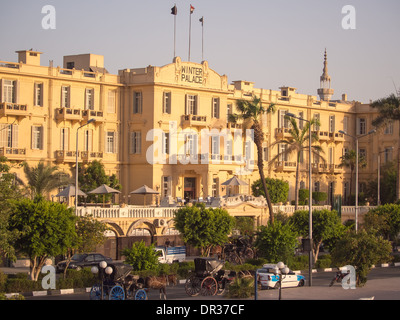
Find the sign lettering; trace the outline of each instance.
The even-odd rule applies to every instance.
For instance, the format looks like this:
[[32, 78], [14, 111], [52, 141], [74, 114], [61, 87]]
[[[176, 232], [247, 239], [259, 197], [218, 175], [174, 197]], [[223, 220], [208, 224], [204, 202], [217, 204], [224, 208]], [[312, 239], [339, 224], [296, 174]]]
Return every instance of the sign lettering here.
[[203, 72], [202, 68], [185, 66], [182, 66], [181, 71], [181, 81], [187, 82], [190, 83], [202, 84], [203, 82]]

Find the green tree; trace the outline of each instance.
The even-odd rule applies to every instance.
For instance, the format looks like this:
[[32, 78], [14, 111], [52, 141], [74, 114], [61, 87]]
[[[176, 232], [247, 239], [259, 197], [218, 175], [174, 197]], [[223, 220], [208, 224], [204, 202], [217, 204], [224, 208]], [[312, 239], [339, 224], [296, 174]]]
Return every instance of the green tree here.
[[104, 184], [108, 185], [108, 186], [117, 190], [121, 190], [122, 187], [118, 180], [116, 175], [114, 173], [110, 176], [107, 175], [104, 168], [104, 165], [101, 161], [95, 160], [86, 165], [78, 164], [78, 176], [80, 189], [88, 195], [86, 202], [103, 202], [103, 199], [108, 202], [112, 198], [112, 194], [102, 195], [88, 194], [89, 191], [91, 191]]
[[67, 249], [73, 246], [76, 236], [75, 223], [76, 219], [73, 208], [67, 208], [65, 205], [44, 200], [38, 197], [33, 200], [28, 199], [12, 200], [10, 202], [9, 230], [17, 236], [14, 244], [16, 251], [27, 255], [30, 259], [31, 279], [37, 281], [41, 269], [48, 257], [54, 257], [66, 253]]
[[[339, 216], [336, 211], [324, 210], [314, 210], [312, 214], [313, 232], [313, 250], [314, 262], [317, 261], [320, 248], [322, 242], [332, 248], [337, 240], [343, 235], [346, 229], [342, 224]], [[309, 233], [309, 210], [298, 210], [290, 217], [289, 221], [293, 226], [294, 229], [304, 238], [308, 237]]]
[[13, 244], [14, 238], [14, 234], [8, 230], [8, 222], [10, 211], [10, 207], [7, 202], [8, 200], [15, 199], [20, 199], [22, 196], [16, 176], [9, 171], [16, 165], [8, 161], [6, 157], [2, 156], [0, 159], [0, 175], [1, 173], [0, 182], [0, 260], [2, 256], [4, 256], [12, 260], [16, 260], [15, 252]]
[[80, 216], [76, 218], [76, 237], [72, 239], [71, 243], [71, 247], [67, 249], [66, 257], [66, 266], [64, 272], [64, 278], [66, 278], [68, 266], [74, 253], [79, 252], [92, 252], [96, 250], [96, 246], [100, 245], [104, 243], [106, 239], [105, 232], [107, 229], [107, 225], [91, 216]]
[[372, 123], [373, 126], [378, 127], [388, 124], [391, 120], [400, 120], [400, 98], [395, 95], [396, 94], [392, 94], [385, 98], [379, 99], [373, 102], [370, 106], [375, 109], [377, 109], [379, 113], [378, 117], [373, 120]]
[[[271, 164], [283, 158], [289, 157], [290, 155], [294, 154], [296, 158], [295, 192], [295, 211], [298, 207], [299, 196], [298, 198], [299, 182], [299, 173], [301, 161], [301, 157], [303, 153], [310, 149], [309, 143], [309, 139], [310, 129], [312, 125], [321, 125], [317, 119], [313, 119], [309, 122], [305, 123], [302, 129], [298, 129], [297, 120], [291, 117], [285, 117], [288, 119], [291, 127], [289, 131], [290, 137], [276, 141], [270, 145], [271, 147], [282, 144], [286, 146], [285, 151], [280, 151], [272, 158], [270, 162]], [[320, 145], [314, 145], [312, 144], [319, 141], [318, 136], [315, 132], [311, 132], [311, 152], [315, 155], [321, 158], [324, 163], [325, 159], [320, 154], [324, 152]]]
[[299, 244], [297, 237], [299, 236], [291, 224], [283, 224], [277, 220], [272, 224], [270, 223], [266, 226], [261, 226], [259, 232], [258, 230], [255, 246], [257, 247], [259, 256], [264, 258], [270, 262], [275, 263], [282, 261], [286, 264], [290, 263], [293, 259], [295, 250]]
[[[289, 188], [289, 183], [281, 179], [266, 178], [266, 184], [269, 191], [270, 198], [272, 203], [286, 202], [288, 198]], [[264, 196], [264, 191], [262, 185], [261, 179], [257, 179], [252, 185], [252, 191], [253, 195], [257, 197], [261, 195]]]
[[236, 107], [239, 114], [230, 114], [228, 121], [235, 123], [241, 118], [254, 132], [254, 142], [256, 146], [257, 152], [257, 164], [261, 181], [268, 206], [269, 210], [270, 217], [270, 221], [273, 222], [274, 218], [272, 204], [269, 193], [268, 188], [265, 182], [264, 168], [263, 157], [263, 148], [264, 134], [262, 128], [260, 124], [260, 116], [266, 113], [271, 113], [275, 112], [275, 104], [270, 104], [266, 109], [262, 104], [261, 99], [253, 95], [252, 100], [240, 99], [236, 101]]
[[[381, 167], [380, 192], [380, 200], [381, 204], [395, 203], [397, 199], [396, 196], [396, 192], [398, 172], [396, 167], [395, 162], [390, 162]], [[377, 204], [378, 184], [377, 179], [368, 181], [367, 189], [365, 195], [368, 199], [370, 203]]]
[[159, 264], [157, 251], [156, 253], [155, 249], [155, 245], [146, 246], [143, 240], [139, 242], [134, 242], [131, 248], [127, 248], [122, 251], [122, 255], [125, 256], [125, 262], [133, 267], [135, 271], [153, 270], [157, 270]]
[[371, 233], [369, 233], [364, 230], [360, 230], [356, 233], [352, 232], [345, 233], [344, 236], [339, 239], [331, 253], [333, 263], [338, 266], [350, 265], [356, 268], [356, 281], [358, 286], [364, 285], [367, 281], [367, 276], [373, 265], [380, 263], [389, 262], [391, 258], [391, 246], [389, 242], [380, 237], [378, 237]]
[[386, 239], [391, 241], [395, 241], [399, 235], [400, 231], [400, 204], [386, 204], [375, 208], [370, 210], [364, 217], [364, 221], [363, 225], [365, 229], [372, 233], [374, 233]]
[[[350, 168], [350, 193], [352, 192], [353, 188], [353, 183], [354, 173], [356, 166], [356, 160], [357, 156], [355, 150], [350, 150], [347, 152], [340, 158], [341, 162], [338, 167], [345, 167]], [[366, 160], [364, 156], [359, 154], [358, 160], [359, 168], [365, 168], [367, 164]], [[349, 202], [351, 198], [351, 196], [348, 197], [350, 198], [345, 200]]]
[[182, 235], [184, 242], [185, 242], [201, 250], [201, 255], [208, 256], [209, 253], [212, 246], [217, 245], [221, 245], [228, 241], [228, 236], [235, 225], [235, 220], [226, 210], [219, 208], [206, 208], [205, 205], [200, 203], [191, 207], [187, 206], [178, 210], [175, 214], [174, 221], [175, 227]]
[[37, 196], [45, 196], [53, 190], [67, 185], [71, 182], [71, 178], [65, 173], [59, 170], [58, 166], [47, 165], [40, 161], [36, 167], [32, 167], [25, 163], [24, 164], [24, 172], [27, 180], [26, 187], [30, 192], [32, 199]]
[[237, 229], [240, 233], [241, 235], [246, 236], [252, 237], [253, 236], [255, 231], [254, 224], [254, 218], [252, 217], [235, 217], [235, 229]]

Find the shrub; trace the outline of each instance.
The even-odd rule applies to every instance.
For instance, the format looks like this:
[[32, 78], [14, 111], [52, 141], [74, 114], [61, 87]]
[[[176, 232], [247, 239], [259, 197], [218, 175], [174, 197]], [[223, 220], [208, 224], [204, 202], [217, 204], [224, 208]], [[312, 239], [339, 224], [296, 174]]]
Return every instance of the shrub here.
[[134, 271], [153, 270], [157, 270], [159, 262], [158, 261], [158, 253], [154, 250], [155, 246], [154, 243], [148, 247], [145, 244], [143, 240], [139, 242], [135, 242], [130, 249], [128, 247], [122, 251], [122, 255], [125, 256], [125, 262], [133, 267]]
[[228, 290], [227, 296], [230, 298], [248, 298], [254, 295], [254, 281], [253, 277], [244, 277], [242, 278], [235, 278], [235, 280], [229, 285]]
[[321, 202], [326, 201], [327, 199], [327, 193], [323, 192], [312, 192], [312, 196], [314, 201], [318, 204]]
[[287, 263], [288, 267], [292, 270], [304, 270], [308, 269], [309, 263], [309, 256], [307, 255], [301, 255], [293, 258]]
[[186, 261], [178, 263], [179, 267], [177, 270], [178, 275], [182, 278], [187, 278], [187, 277], [191, 271], [192, 272], [195, 270], [194, 261]]
[[9, 278], [6, 285], [6, 292], [13, 293], [20, 293], [34, 291], [38, 291], [43, 290], [41, 286], [41, 282], [37, 282], [30, 280], [25, 277], [25, 279], [13, 278]]
[[8, 278], [9, 277], [0, 270], [0, 292], [4, 292], [6, 287], [6, 283]]
[[318, 268], [322, 269], [326, 268], [330, 268], [332, 265], [332, 260], [330, 255], [328, 254], [320, 256], [315, 265], [317, 269]]

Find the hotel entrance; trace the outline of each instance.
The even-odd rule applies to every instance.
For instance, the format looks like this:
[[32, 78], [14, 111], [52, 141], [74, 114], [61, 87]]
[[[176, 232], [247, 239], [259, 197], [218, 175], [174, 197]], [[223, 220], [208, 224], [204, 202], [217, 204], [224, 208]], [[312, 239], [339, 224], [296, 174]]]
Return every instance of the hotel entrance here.
[[191, 199], [196, 199], [196, 178], [191, 178], [191, 177], [189, 178], [184, 178], [184, 198], [187, 204]]

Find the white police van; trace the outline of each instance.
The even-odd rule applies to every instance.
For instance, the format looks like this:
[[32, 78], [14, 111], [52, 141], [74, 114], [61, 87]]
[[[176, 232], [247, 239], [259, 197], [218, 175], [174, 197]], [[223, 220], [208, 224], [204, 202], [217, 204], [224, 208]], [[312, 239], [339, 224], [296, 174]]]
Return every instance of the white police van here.
[[[257, 270], [258, 275], [261, 285], [261, 289], [278, 288], [280, 285], [279, 280], [280, 274], [276, 274], [277, 264], [265, 264], [262, 268]], [[291, 287], [300, 287], [304, 286], [305, 282], [305, 276], [296, 274], [290, 270], [287, 274], [282, 274], [282, 288]]]

